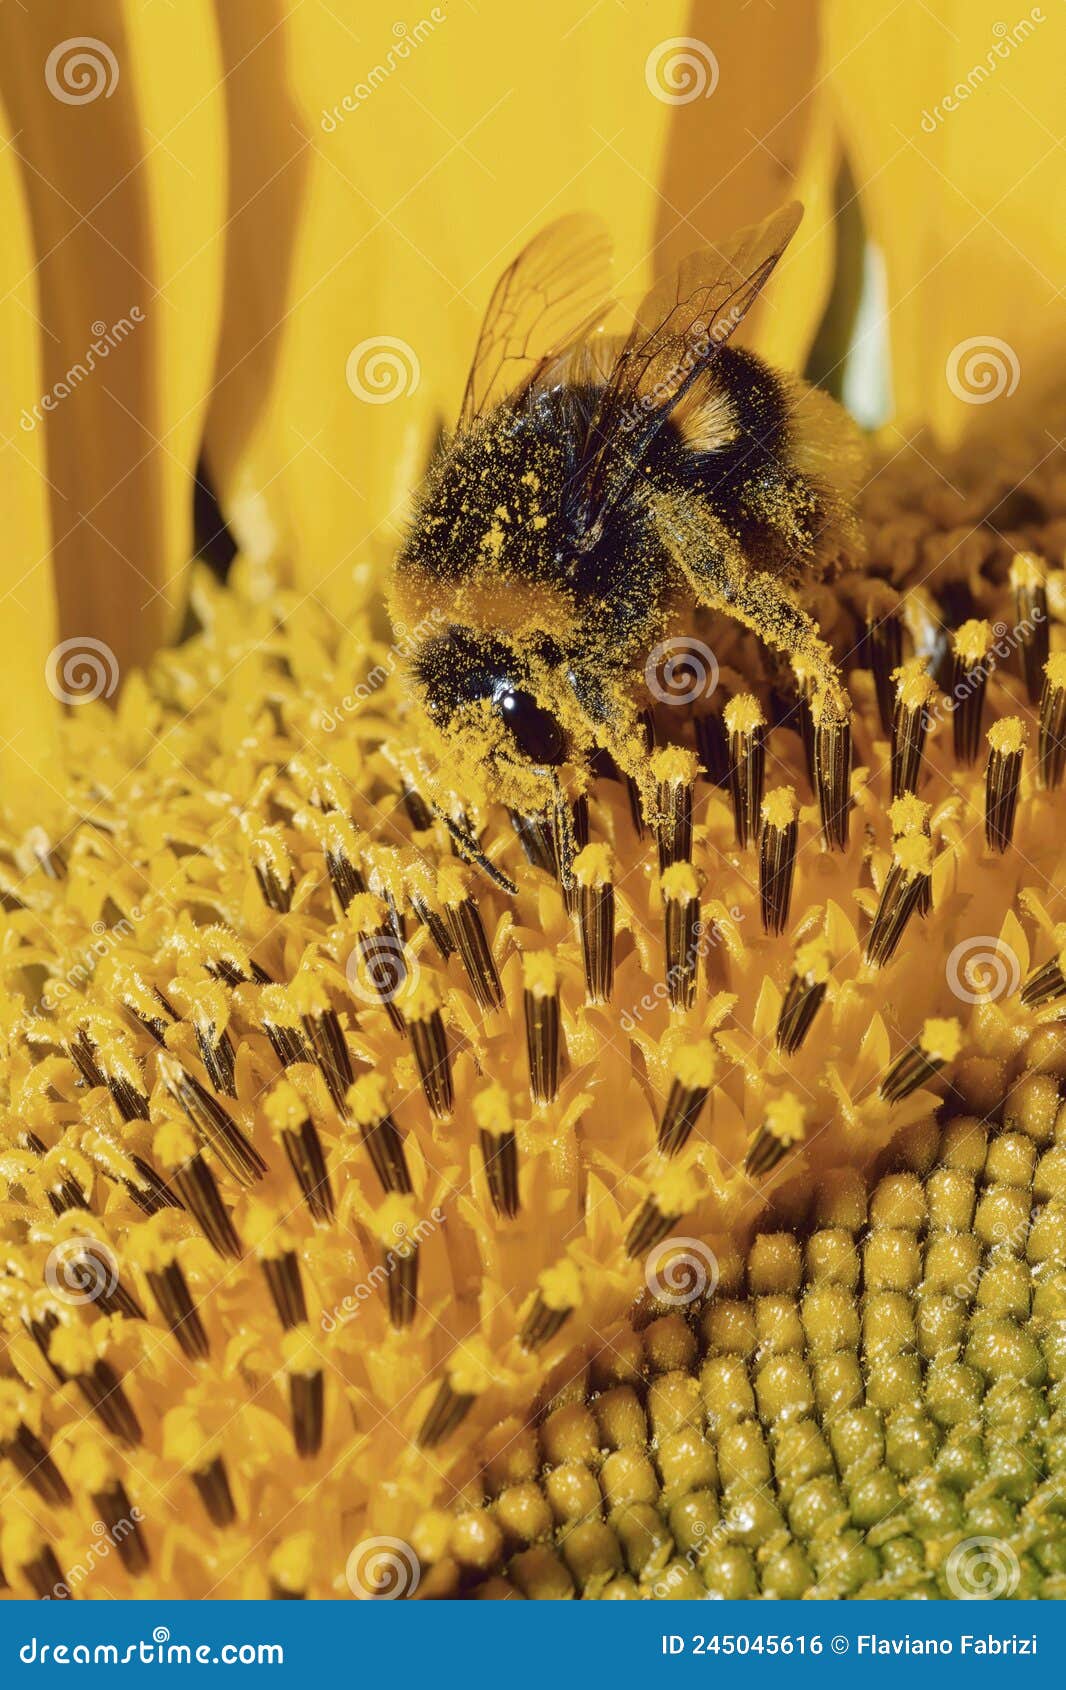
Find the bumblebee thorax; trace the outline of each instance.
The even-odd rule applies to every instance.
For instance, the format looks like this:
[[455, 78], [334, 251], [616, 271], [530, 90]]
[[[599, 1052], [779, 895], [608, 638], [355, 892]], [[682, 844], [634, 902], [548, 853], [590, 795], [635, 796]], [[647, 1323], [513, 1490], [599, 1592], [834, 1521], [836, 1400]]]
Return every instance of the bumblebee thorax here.
[[405, 555], [415, 567], [428, 570], [438, 579], [453, 579], [486, 570], [532, 581], [558, 575], [560, 565], [574, 547], [568, 530], [566, 490], [573, 470], [575, 440], [556, 395], [545, 394], [520, 409], [503, 408], [446, 446], [417, 511]]

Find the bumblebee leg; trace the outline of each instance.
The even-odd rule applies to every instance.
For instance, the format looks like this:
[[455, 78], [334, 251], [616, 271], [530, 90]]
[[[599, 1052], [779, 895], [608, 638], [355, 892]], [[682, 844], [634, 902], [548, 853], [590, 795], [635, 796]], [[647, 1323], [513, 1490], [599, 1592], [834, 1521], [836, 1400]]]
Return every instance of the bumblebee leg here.
[[825, 838], [830, 847], [844, 848], [847, 838], [851, 757], [849, 695], [830, 648], [813, 618], [797, 604], [786, 586], [771, 572], [750, 568], [740, 551], [708, 513], [692, 513], [672, 506], [659, 520], [663, 536], [699, 604], [730, 615], [759, 636], [769, 647], [786, 655], [797, 675], [813, 678], [816, 690], [812, 703], [816, 734], [816, 782]]
[[515, 895], [518, 889], [515, 883], [492, 863], [472, 836], [461, 828], [440, 806], [434, 803], [432, 807], [434, 812], [443, 823], [463, 857], [472, 864], [480, 868], [497, 887], [511, 895]]

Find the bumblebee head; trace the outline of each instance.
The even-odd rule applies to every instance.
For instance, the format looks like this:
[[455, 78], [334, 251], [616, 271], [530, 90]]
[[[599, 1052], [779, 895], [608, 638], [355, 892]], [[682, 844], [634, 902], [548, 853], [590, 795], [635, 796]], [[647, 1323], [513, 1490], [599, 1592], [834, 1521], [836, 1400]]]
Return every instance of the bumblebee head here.
[[517, 808], [543, 806], [545, 777], [570, 759], [570, 736], [545, 702], [536, 678], [537, 670], [548, 666], [543, 657], [524, 658], [504, 641], [455, 625], [421, 647], [411, 665], [412, 679], [422, 706], [468, 778], [477, 769], [499, 796]]

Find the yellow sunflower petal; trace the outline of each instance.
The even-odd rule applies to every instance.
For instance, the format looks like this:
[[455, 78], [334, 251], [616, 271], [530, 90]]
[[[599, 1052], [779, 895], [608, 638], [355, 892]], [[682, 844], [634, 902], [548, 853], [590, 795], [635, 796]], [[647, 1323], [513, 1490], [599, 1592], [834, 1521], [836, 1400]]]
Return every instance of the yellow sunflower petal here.
[[356, 28], [337, 7], [297, 6], [265, 41], [258, 9], [247, 1], [218, 7], [232, 113], [232, 265], [216, 397], [209, 420], [209, 458], [227, 513], [250, 556], [278, 553], [292, 560], [293, 577], [311, 585], [366, 564], [403, 517], [406, 495], [421, 473], [436, 430], [455, 418], [481, 315], [500, 271], [519, 248], [552, 218], [575, 209], [596, 209], [610, 222], [626, 289], [639, 289], [660, 208], [656, 189], [665, 135], [675, 109], [648, 88], [646, 63], [659, 42], [683, 32], [685, 8], [671, 0], [649, 20], [604, 6], [582, 16], [562, 0], [547, 0], [516, 58], [514, 16], [504, 11], [429, 8], [405, 26], [383, 3], [362, 7]]
[[[704, 241], [714, 242], [795, 197], [804, 204], [805, 218], [767, 292], [740, 333], [776, 364], [802, 369], [829, 291], [834, 249], [833, 188], [837, 157], [834, 123], [819, 78], [818, 0], [801, 0], [776, 12], [770, 29], [761, 7], [724, 8], [712, 0], [702, 0], [690, 10], [687, 45], [661, 55], [653, 73], [664, 88], [673, 76], [680, 101], [672, 113], [661, 180], [656, 263], [664, 267]], [[701, 67], [706, 67], [706, 83], [701, 95]]]
[[61, 632], [68, 638], [95, 637], [109, 648], [108, 665], [119, 671], [147, 656], [177, 626], [180, 593], [168, 589], [187, 564], [191, 540], [192, 488], [200, 408], [212, 365], [221, 259], [219, 228], [221, 163], [219, 70], [212, 11], [206, 0], [148, 11], [129, 0], [98, 0], [78, 14], [79, 35], [65, 37], [54, 10], [6, 12], [0, 20], [0, 81], [17, 134], [14, 148], [27, 198], [38, 267], [47, 466]]
[[55, 640], [55, 609], [49, 562], [50, 545], [46, 486], [43, 476], [44, 439], [33, 410], [42, 390], [37, 327], [38, 303], [28, 216], [6, 114], [0, 104], [0, 224], [5, 232], [0, 248], [0, 364], [4, 370], [5, 412], [0, 434], [0, 477], [4, 489], [5, 543], [0, 613], [6, 633], [5, 684], [0, 693], [0, 777], [11, 806], [40, 814], [41, 800], [47, 802], [48, 784], [36, 771], [52, 763], [56, 708], [44, 685], [46, 662]]
[[1066, 305], [1061, 290], [1066, 241], [1061, 219], [1048, 213], [1061, 195], [1061, 65], [1066, 43], [1066, 21], [1059, 7], [1003, 9], [996, 0], [952, 0], [934, 7], [906, 6], [886, 9], [879, 18], [857, 0], [827, 0], [825, 15], [827, 66], [870, 237], [884, 256], [887, 273], [890, 342], [897, 417], [904, 426], [924, 417], [952, 438], [984, 418], [983, 405], [995, 401], [998, 426], [1008, 404], [1031, 413], [1049, 371], [1056, 368], [1066, 347]]

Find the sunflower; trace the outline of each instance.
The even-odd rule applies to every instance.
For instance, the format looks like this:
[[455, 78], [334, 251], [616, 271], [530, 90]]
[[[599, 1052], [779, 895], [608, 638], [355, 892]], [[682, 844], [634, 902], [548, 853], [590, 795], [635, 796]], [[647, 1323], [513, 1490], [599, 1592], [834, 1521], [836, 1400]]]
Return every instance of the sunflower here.
[[[904, 59], [895, 12], [872, 29], [848, 3], [800, 8], [768, 32], [776, 71], [753, 88], [743, 64], [761, 23], [706, 7], [638, 23], [597, 9], [527, 43], [509, 91], [515, 25], [444, 6], [395, 27], [371, 8], [358, 33], [326, 6], [143, 9], [99, 0], [73, 42], [39, 14], [0, 19], [38, 80], [1, 83], [14, 136], [0, 175], [15, 251], [3, 327], [15, 373], [3, 840], [0, 1450], [5, 1491], [0, 1570], [11, 1595], [329, 1597], [1062, 1596], [1066, 1577], [1059, 1386], [1066, 1251], [1066, 941], [1058, 812], [1066, 753], [1065, 467], [1056, 404], [1017, 394], [1031, 363], [1052, 370], [1063, 321], [1056, 301], [1014, 314], [1062, 236], [1037, 216], [1053, 90], [1039, 7], [1000, 34], [979, 7], [909, 13], [938, 46]], [[820, 357], [852, 384], [873, 340], [848, 312], [849, 207], [861, 206], [868, 271], [883, 251], [896, 405], [861, 497], [867, 568], [807, 594], [825, 636], [846, 662], [853, 709], [849, 805], [834, 809], [818, 789], [809, 701], [783, 698], [767, 651], [737, 624], [714, 617], [660, 685], [648, 754], [654, 821], [620, 778], [543, 814], [472, 801], [457, 845], [426, 798], [426, 752], [404, 680], [415, 628], [386, 626], [381, 591], [405, 497], [418, 478], [504, 250], [569, 200], [616, 204], [623, 266], [781, 196], [775, 139], [813, 212], [811, 237], [783, 266], [757, 335], [784, 362]], [[1007, 235], [992, 175], [965, 237], [935, 207], [975, 192], [981, 100], [1013, 129], [1032, 123]], [[891, 48], [906, 63], [913, 136], [870, 100], [870, 62]], [[989, 236], [1026, 247], [1009, 320], [993, 265], [972, 267]], [[922, 266], [935, 301], [965, 259], [974, 317], [913, 299]], [[730, 146], [710, 210], [695, 179], [706, 134]], [[577, 115], [525, 140], [561, 73]], [[201, 561], [194, 563], [190, 482], [203, 449]], [[472, 212], [471, 172], [502, 173], [506, 191]], [[765, 144], [748, 151], [736, 103], [744, 83]], [[518, 889], [511, 896], [461, 846], [469, 836]], [[954, 146], [949, 191], [914, 190]], [[997, 428], [965, 429], [991, 397]]]

